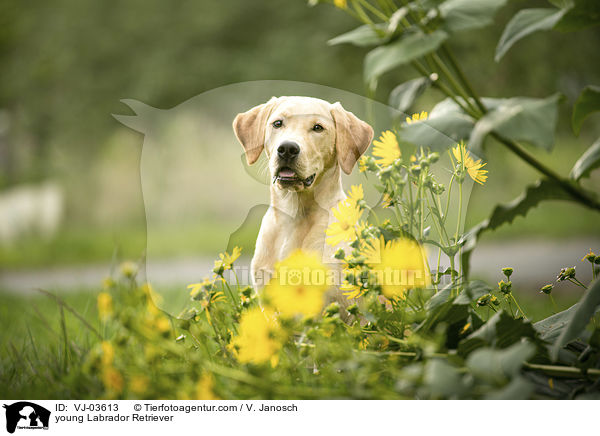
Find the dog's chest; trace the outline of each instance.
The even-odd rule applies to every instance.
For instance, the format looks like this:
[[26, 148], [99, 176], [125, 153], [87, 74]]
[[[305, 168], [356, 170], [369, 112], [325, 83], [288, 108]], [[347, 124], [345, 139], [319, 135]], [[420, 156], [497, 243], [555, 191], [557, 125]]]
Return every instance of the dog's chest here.
[[292, 252], [298, 249], [309, 252], [323, 253], [325, 241], [325, 230], [327, 221], [322, 218], [320, 212], [303, 217], [294, 219], [290, 218], [286, 219], [286, 222], [281, 225], [279, 233], [279, 247], [278, 260], [282, 260], [289, 256]]

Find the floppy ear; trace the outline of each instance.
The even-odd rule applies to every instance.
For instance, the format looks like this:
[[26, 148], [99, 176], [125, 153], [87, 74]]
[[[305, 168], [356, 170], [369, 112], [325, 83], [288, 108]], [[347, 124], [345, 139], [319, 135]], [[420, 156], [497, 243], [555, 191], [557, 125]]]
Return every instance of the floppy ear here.
[[233, 129], [238, 140], [242, 145], [245, 151], [247, 161], [250, 166], [257, 161], [264, 147], [265, 137], [265, 129], [267, 121], [277, 100], [277, 97], [273, 97], [267, 102], [257, 106], [246, 112], [238, 114], [233, 121]]
[[344, 109], [338, 101], [332, 105], [331, 113], [335, 122], [336, 134], [336, 149], [338, 161], [342, 169], [346, 174], [350, 174], [358, 158], [364, 153], [371, 143], [373, 136], [373, 130], [371, 126], [358, 118], [352, 113]]

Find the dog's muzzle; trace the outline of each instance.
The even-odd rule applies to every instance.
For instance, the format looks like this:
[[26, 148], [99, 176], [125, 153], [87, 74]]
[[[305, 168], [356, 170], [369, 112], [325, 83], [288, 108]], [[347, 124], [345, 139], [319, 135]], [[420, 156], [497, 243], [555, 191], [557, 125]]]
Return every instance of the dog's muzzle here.
[[277, 172], [277, 173], [273, 178], [273, 183], [278, 182], [283, 185], [291, 185], [301, 183], [306, 187], [310, 187], [313, 183], [316, 177], [316, 173], [304, 179], [297, 175], [295, 171], [288, 167], [281, 167]]

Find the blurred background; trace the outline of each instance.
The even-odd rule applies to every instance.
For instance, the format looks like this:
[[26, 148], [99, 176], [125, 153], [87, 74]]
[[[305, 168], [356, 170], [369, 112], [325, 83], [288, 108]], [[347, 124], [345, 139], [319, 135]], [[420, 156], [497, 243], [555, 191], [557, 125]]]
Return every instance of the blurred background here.
[[[353, 19], [328, 4], [309, 8], [304, 0], [280, 2], [264, 0], [191, 1], [137, 0], [122, 1], [56, 0], [52, 2], [4, 0], [0, 3], [0, 291], [21, 294], [42, 286], [57, 291], [98, 286], [99, 280], [123, 259], [142, 259], [146, 249], [147, 223], [140, 170], [144, 137], [142, 127], [117, 121], [111, 114], [135, 115], [120, 99], [131, 99], [165, 111], [216, 88], [257, 80], [283, 80], [315, 84], [308, 93], [331, 87], [343, 93], [367, 96], [362, 79], [362, 60], [367, 50], [350, 46], [327, 46], [327, 40], [358, 25]], [[600, 30], [590, 29], [563, 35], [556, 32], [535, 34], [523, 40], [497, 65], [493, 60], [494, 48], [507, 21], [521, 7], [548, 6], [544, 1], [516, 1], [501, 10], [494, 26], [465, 34], [453, 43], [458, 56], [480, 95], [495, 97], [525, 96], [546, 97], [557, 90], [565, 94], [554, 152], [538, 156], [565, 175], [579, 156], [600, 135], [599, 116], [591, 116], [578, 138], [570, 130], [570, 107], [585, 84], [600, 84]], [[186, 162], [174, 162], [157, 169], [162, 180], [178, 180], [203, 195], [201, 204], [214, 206], [190, 210], [178, 208], [189, 201], [189, 191], [172, 192], [173, 206], [164, 206], [182, 220], [153, 228], [152, 253], [165, 282], [186, 280], [227, 247], [230, 234], [238, 229], [246, 213], [236, 204], [221, 199], [243, 197], [245, 183], [256, 183], [256, 177], [244, 170], [239, 145], [228, 142], [234, 160], [216, 159], [210, 164], [215, 172], [228, 176], [218, 183], [194, 184], [194, 179], [178, 179]], [[500, 267], [515, 266], [514, 282], [534, 286], [551, 282], [561, 266], [584, 265], [579, 262], [589, 248], [599, 250], [598, 216], [577, 205], [548, 202], [483, 239], [474, 267], [476, 274], [490, 280], [500, 280]], [[514, 199], [537, 174], [490, 141], [487, 146], [489, 179], [484, 187], [473, 187], [466, 222], [472, 225], [487, 217], [495, 203]], [[224, 92], [230, 99], [226, 118], [211, 114], [229, 128], [230, 116], [260, 102], [259, 95], [242, 95]], [[392, 87], [417, 75], [406, 67], [384, 77], [375, 99], [383, 103]], [[442, 97], [433, 91], [421, 98], [413, 111], [428, 110]], [[252, 231], [236, 235], [250, 255], [255, 235]], [[183, 114], [176, 129], [198, 129], [201, 125]], [[211, 107], [206, 101], [199, 106], [209, 118]], [[586, 183], [599, 186], [598, 173]], [[232, 138], [230, 130], [213, 134]]]

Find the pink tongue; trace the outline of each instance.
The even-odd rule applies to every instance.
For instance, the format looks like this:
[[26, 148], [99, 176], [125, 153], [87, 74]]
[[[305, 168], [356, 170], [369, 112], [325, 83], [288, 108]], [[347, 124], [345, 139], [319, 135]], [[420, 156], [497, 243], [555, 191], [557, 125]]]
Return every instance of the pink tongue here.
[[295, 176], [295, 172], [289, 169], [282, 169], [279, 173], [279, 177], [288, 178], [296, 177]]

